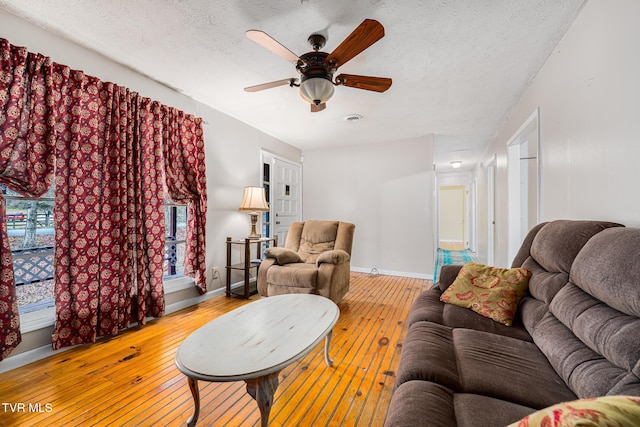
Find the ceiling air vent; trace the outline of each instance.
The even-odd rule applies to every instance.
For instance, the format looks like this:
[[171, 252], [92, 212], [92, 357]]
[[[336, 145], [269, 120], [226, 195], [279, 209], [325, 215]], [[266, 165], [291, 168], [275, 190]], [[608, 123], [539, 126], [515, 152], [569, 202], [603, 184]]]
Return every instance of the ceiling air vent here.
[[363, 120], [364, 117], [362, 115], [358, 114], [353, 114], [346, 116], [345, 120], [348, 122], [356, 122], [362, 120]]

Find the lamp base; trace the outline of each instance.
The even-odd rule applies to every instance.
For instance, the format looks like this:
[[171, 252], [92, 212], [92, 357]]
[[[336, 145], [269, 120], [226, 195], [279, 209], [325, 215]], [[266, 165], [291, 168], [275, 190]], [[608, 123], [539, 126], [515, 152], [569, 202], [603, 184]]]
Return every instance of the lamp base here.
[[253, 212], [250, 214], [251, 220], [251, 232], [249, 236], [247, 236], [248, 239], [255, 240], [260, 239], [262, 236], [256, 232], [256, 225], [258, 216], [257, 212]]

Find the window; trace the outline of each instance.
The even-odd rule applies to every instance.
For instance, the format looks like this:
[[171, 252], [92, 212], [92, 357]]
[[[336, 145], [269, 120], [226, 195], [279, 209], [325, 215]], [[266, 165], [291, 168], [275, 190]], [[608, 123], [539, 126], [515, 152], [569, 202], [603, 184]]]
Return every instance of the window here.
[[[40, 198], [25, 197], [0, 185], [1, 190], [6, 202], [6, 221], [9, 242], [12, 252], [14, 273], [19, 309], [21, 314], [33, 312], [54, 306], [54, 249], [55, 245], [53, 220], [54, 192], [53, 186]], [[178, 205], [165, 201], [165, 225], [166, 235], [164, 273], [165, 278], [179, 277], [183, 275], [187, 219], [187, 205]]]
[[[268, 204], [270, 203], [270, 164], [267, 162], [263, 162], [262, 179], [262, 184], [264, 188], [265, 192], [265, 198]], [[270, 211], [264, 211], [262, 214], [262, 235], [265, 237], [271, 237], [270, 222]]]
[[184, 263], [187, 221], [187, 206], [171, 203], [165, 199], [165, 236], [166, 234], [164, 272], [165, 278], [179, 276], [183, 275], [184, 269]]
[[54, 249], [53, 210], [54, 199], [52, 186], [45, 195], [39, 198], [25, 197], [0, 185], [6, 201], [6, 222], [10, 246], [12, 251], [14, 275], [15, 279], [19, 309], [21, 314], [42, 309], [53, 306], [54, 283], [53, 279], [54, 267], [53, 263]]

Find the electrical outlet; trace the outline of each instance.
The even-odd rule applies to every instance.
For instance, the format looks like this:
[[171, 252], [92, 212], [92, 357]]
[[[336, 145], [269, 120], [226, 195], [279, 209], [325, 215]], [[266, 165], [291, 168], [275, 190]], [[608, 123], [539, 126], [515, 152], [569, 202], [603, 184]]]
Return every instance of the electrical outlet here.
[[213, 267], [213, 280], [219, 279], [220, 277], [220, 272], [218, 267]]

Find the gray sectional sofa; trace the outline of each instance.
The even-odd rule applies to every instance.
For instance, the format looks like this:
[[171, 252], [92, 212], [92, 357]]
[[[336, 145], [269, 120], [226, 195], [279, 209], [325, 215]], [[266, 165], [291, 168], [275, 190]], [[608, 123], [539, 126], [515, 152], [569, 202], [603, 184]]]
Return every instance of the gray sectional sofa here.
[[403, 344], [399, 368], [396, 374], [396, 385], [385, 423], [387, 427], [410, 426], [505, 426], [549, 405], [581, 398], [614, 395], [640, 396], [640, 230], [609, 222], [560, 220], [538, 225], [530, 231], [514, 261], [513, 267], [524, 267], [532, 272], [527, 293], [520, 301], [513, 326], [505, 326], [468, 309], [440, 302], [440, 295], [456, 278], [461, 266], [443, 266], [438, 283], [417, 298], [406, 321], [408, 329]]

